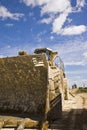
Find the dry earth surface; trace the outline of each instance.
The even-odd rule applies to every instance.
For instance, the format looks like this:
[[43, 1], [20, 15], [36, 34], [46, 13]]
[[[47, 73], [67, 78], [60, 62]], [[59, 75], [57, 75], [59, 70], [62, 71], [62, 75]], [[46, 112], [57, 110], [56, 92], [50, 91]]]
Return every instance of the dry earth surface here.
[[52, 126], [52, 130], [56, 128], [56, 130], [87, 130], [87, 93], [81, 93], [77, 94], [73, 94], [73, 96], [70, 95], [68, 102], [66, 99], [65, 104], [63, 110], [63, 114], [61, 119], [57, 121], [53, 122], [54, 123], [50, 126]]

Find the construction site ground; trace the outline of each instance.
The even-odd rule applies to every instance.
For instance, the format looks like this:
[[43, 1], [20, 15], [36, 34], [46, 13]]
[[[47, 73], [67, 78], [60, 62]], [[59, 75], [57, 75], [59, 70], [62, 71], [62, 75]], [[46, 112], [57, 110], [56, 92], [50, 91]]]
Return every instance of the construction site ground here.
[[80, 94], [75, 94], [71, 95], [70, 93], [69, 100], [66, 100], [65, 103], [63, 110], [62, 119], [61, 117], [60, 121], [53, 123], [58, 127], [55, 129], [60, 130], [87, 130], [87, 93], [78, 93]]
[[[78, 93], [80, 94], [75, 94], [71, 95], [70, 93], [69, 100], [67, 100], [65, 101], [63, 110], [62, 117], [60, 118], [56, 121], [51, 122], [51, 124], [50, 124], [48, 129], [51, 130], [87, 130], [87, 93]], [[1, 129], [0, 130], [16, 130], [16, 128], [3, 128]], [[27, 129], [25, 130], [29, 130], [31, 129]], [[2, 117], [1, 115], [0, 118]], [[21, 128], [20, 130], [22, 130]], [[44, 130], [46, 130], [45, 128]]]

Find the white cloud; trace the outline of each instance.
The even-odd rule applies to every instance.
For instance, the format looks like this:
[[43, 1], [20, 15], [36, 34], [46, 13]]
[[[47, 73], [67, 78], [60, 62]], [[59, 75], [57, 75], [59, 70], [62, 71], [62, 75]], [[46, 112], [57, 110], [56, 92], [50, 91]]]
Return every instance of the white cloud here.
[[22, 47], [24, 46], [17, 46], [13, 47], [9, 45], [6, 46], [2, 47], [4, 48], [0, 48], [0, 55], [3, 57], [5, 57], [9, 56], [7, 57], [16, 56], [18, 55], [18, 51], [21, 50], [27, 50], [28, 46], [26, 47], [27, 46]]
[[72, 19], [68, 18], [67, 17], [67, 22], [70, 23], [72, 22]]
[[13, 25], [12, 23], [8, 23], [6, 24], [5, 25], [5, 26], [10, 27], [14, 26]]
[[[57, 34], [66, 35], [79, 35], [86, 31], [87, 31], [87, 27], [84, 25], [80, 25], [78, 26], [74, 25], [67, 27], [64, 28], [64, 25], [67, 20], [69, 25], [71, 22], [72, 21], [68, 18], [66, 17], [70, 15], [69, 14], [74, 12], [74, 13], [79, 11], [80, 9], [80, 12], [83, 6], [84, 8], [85, 4], [85, 0], [76, 0], [77, 4], [76, 2], [76, 7], [72, 7], [71, 5], [71, 1], [69, 0], [20, 0], [23, 2], [28, 6], [34, 6], [32, 7], [39, 6], [40, 6], [41, 12], [40, 11], [42, 17], [43, 15], [46, 16], [43, 14], [46, 14], [50, 17], [46, 18], [44, 17], [40, 22], [40, 23], [44, 23], [47, 24], [52, 23], [52, 32]], [[53, 15], [53, 18], [50, 16]]]
[[77, 66], [82, 66], [86, 64], [84, 61], [72, 61], [68, 62], [64, 62], [64, 65], [70, 66], [74, 66], [72, 65]]
[[[71, 40], [65, 41], [65, 43], [63, 44], [59, 43], [61, 44], [58, 43], [54, 44], [53, 49], [53, 50], [57, 50], [55, 49], [59, 50], [59, 54], [63, 55], [67, 55], [66, 54], [70, 56], [71, 53], [72, 57], [75, 53], [78, 54], [80, 53], [80, 55], [84, 54], [81, 52], [85, 52], [87, 49], [87, 41], [85, 41], [83, 42], [80, 37], [74, 40], [73, 39]], [[75, 58], [76, 58], [76, 57], [75, 56]]]
[[74, 26], [66, 27], [61, 30], [61, 34], [64, 35], [78, 35], [83, 33], [87, 31], [87, 27], [84, 25], [80, 25], [78, 26]]
[[82, 73], [87, 74], [87, 70], [74, 70], [72, 71], [67, 71], [67, 74], [74, 75], [79, 75], [79, 77], [81, 77], [80, 74], [84, 74]]
[[18, 13], [12, 13], [5, 7], [0, 5], [0, 18], [4, 20], [5, 19], [9, 18], [15, 20], [20, 20], [18, 19], [24, 16], [24, 14]]
[[77, 7], [84, 7], [85, 5], [85, 0], [77, 0]]
[[44, 4], [45, 4], [51, 0], [20, 0], [22, 1], [28, 6], [33, 6], [40, 5], [40, 6]]
[[66, 11], [66, 9], [70, 8], [70, 4], [69, 0], [51, 0], [45, 5], [44, 5], [41, 11], [41, 14], [48, 13], [60, 13]]
[[[79, 82], [86, 83], [87, 83], [87, 79], [80, 79]], [[77, 82], [78, 82], [78, 81], [77, 80]]]
[[83, 68], [86, 64], [87, 66], [87, 58], [84, 57], [83, 54], [86, 56], [87, 55], [83, 53], [87, 51], [87, 48], [85, 46], [87, 45], [87, 41], [83, 41], [83, 39], [81, 42], [80, 36], [79, 38], [75, 40], [69, 41], [66, 42], [61, 44], [60, 42], [60, 44], [58, 43], [54, 44], [52, 48], [51, 46], [49, 47], [56, 51], [58, 51], [59, 56], [61, 57], [63, 61], [65, 66], [68, 67], [66, 66], [70, 67], [71, 65], [71, 67], [76, 66], [83, 66]]
[[70, 6], [70, 1], [68, 0], [21, 0], [21, 2], [23, 2], [28, 6], [34, 6], [32, 7], [37, 6], [42, 6], [41, 9], [41, 14], [50, 13], [56, 13], [63, 12], [67, 9], [70, 8], [68, 9], [72, 8]]
[[52, 29], [54, 33], [59, 33], [61, 29], [64, 24], [65, 20], [66, 21], [68, 14], [69, 13], [63, 13], [61, 14], [60, 15], [60, 16], [54, 20], [53, 24], [53, 28]]
[[8, 50], [9, 49], [12, 47], [9, 45], [6, 46]]
[[76, 0], [76, 5], [73, 9], [72, 7], [72, 12], [76, 13], [77, 12], [81, 12], [82, 8], [86, 5], [86, 0]]
[[83, 55], [86, 59], [87, 57], [87, 52], [83, 53]]
[[40, 19], [40, 23], [44, 23], [48, 24], [51, 23], [52, 19], [52, 17], [48, 17], [50, 18], [45, 18], [41, 20]]
[[70, 1], [68, 0], [21, 0], [19, 1], [23, 2], [28, 6], [34, 6], [32, 7], [37, 6], [42, 6], [41, 11], [42, 14], [47, 13], [54, 13], [63, 12], [68, 8], [70, 8]]
[[54, 36], [50, 36], [50, 39], [53, 40], [54, 38]]

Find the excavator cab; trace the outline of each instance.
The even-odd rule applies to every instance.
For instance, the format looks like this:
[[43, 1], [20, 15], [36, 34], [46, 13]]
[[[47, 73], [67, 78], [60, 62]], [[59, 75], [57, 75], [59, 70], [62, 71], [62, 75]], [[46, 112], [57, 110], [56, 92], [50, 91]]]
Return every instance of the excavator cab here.
[[35, 49], [34, 53], [37, 54], [45, 54], [47, 62], [48, 61], [50, 60], [50, 53], [53, 51], [51, 49], [45, 48], [37, 48], [39, 49]]
[[39, 49], [35, 49], [34, 53], [37, 54], [45, 54], [46, 58], [46, 59], [49, 63], [49, 65], [53, 65], [54, 60], [55, 58], [58, 54], [58, 52], [53, 52], [51, 49], [47, 48], [37, 48]]

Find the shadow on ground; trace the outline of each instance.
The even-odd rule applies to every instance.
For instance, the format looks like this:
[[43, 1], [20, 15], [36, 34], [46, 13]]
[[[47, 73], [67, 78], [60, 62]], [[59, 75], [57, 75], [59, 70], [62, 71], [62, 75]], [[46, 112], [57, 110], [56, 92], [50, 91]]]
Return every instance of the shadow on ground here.
[[73, 109], [69, 112], [63, 112], [62, 118], [57, 121], [52, 122], [52, 126], [51, 124], [50, 126], [51, 129], [64, 130], [87, 130], [87, 109]]

